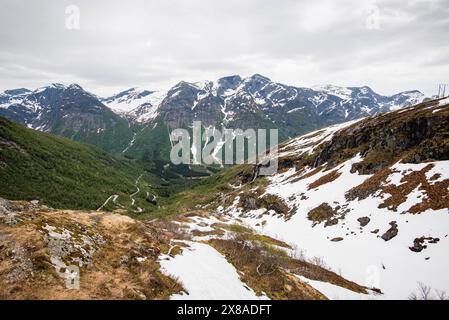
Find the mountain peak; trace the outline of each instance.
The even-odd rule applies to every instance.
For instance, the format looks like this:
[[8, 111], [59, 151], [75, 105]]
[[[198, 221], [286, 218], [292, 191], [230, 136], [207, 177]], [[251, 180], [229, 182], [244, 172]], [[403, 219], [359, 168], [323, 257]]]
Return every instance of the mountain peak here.
[[83, 88], [79, 85], [75, 83], [70, 84], [68, 87], [67, 85], [67, 89], [78, 90], [83, 90]]
[[4, 94], [12, 96], [22, 95], [23, 94], [27, 94], [31, 92], [31, 90], [24, 88], [18, 88], [16, 89], [5, 90], [4, 93]]
[[240, 75], [231, 75], [229, 76], [223, 77], [218, 79], [219, 84], [221, 82], [240, 82], [242, 79]]
[[254, 74], [248, 78], [248, 79], [252, 80], [268, 82], [271, 82], [271, 79], [260, 74], [256, 74], [258, 73]]

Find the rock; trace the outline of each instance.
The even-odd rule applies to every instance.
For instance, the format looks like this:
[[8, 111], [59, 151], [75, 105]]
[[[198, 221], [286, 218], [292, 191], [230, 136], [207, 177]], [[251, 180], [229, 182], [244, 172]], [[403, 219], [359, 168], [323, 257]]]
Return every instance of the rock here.
[[122, 265], [127, 265], [129, 262], [129, 256], [125, 255], [124, 255], [120, 257], [119, 260], [119, 264]]
[[371, 233], [376, 234], [379, 232], [379, 229], [374, 229], [376, 230], [371, 231]]
[[326, 227], [328, 226], [332, 226], [338, 224], [338, 219], [330, 219], [326, 221], [324, 226]]
[[415, 238], [414, 241], [413, 246], [408, 248], [414, 252], [420, 252], [425, 249], [427, 248], [427, 246], [426, 242], [429, 243], [435, 244], [436, 243], [440, 240], [439, 238], [427, 237], [422, 237], [418, 238]]
[[330, 240], [330, 241], [334, 242], [338, 242], [343, 240], [345, 238], [340, 237], [336, 237]]
[[360, 223], [361, 227], [363, 227], [367, 225], [370, 221], [370, 218], [365, 216], [366, 217], [361, 217], [356, 220]]
[[38, 205], [39, 204], [39, 200], [32, 200], [29, 202], [33, 205]]
[[396, 221], [392, 221], [391, 223], [390, 221], [390, 229], [387, 230], [381, 237], [383, 240], [388, 241], [395, 237], [398, 233], [398, 230]]
[[0, 215], [3, 214], [9, 213], [10, 209], [10, 202], [8, 200], [1, 198], [0, 199]]
[[146, 201], [154, 205], [157, 205], [156, 197], [153, 195], [149, 195], [146, 199]]
[[247, 198], [244, 204], [244, 209], [249, 210], [253, 210], [257, 209], [256, 203], [256, 199], [255, 199], [251, 197], [250, 197], [248, 198]]
[[12, 212], [3, 216], [0, 216], [0, 221], [3, 221], [6, 225], [10, 226], [14, 226], [18, 224], [20, 220], [17, 214]]
[[20, 220], [18, 214], [15, 212], [13, 212], [13, 204], [9, 201], [5, 199], [1, 198], [0, 199], [0, 222], [4, 223], [9, 226], [15, 226]]

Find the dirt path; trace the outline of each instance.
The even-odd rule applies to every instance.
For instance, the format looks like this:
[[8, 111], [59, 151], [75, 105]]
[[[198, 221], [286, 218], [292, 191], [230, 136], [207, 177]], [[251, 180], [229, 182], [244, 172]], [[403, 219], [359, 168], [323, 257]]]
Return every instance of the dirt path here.
[[[131, 206], [135, 206], [135, 201], [134, 196], [138, 194], [140, 191], [140, 187], [139, 189], [138, 183], [141, 178], [144, 175], [142, 174], [136, 179], [135, 184], [135, 185], [137, 189], [135, 192], [130, 195], [131, 202]], [[136, 207], [136, 212], [140, 213], [143, 212], [143, 209], [139, 207]]]
[[110, 200], [111, 200], [115, 203], [118, 197], [118, 195], [117, 194], [113, 194], [115, 195], [111, 195], [96, 211], [100, 211], [107, 205]]

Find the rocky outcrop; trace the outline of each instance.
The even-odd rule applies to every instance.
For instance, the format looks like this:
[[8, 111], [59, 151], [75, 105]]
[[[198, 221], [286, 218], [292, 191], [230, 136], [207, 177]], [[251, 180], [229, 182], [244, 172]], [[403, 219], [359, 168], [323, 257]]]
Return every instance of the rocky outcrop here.
[[[0, 299], [167, 299], [171, 294], [179, 292], [183, 287], [173, 279], [160, 273], [158, 261], [159, 255], [170, 247], [170, 238], [163, 232], [168, 228], [162, 224], [156, 226], [151, 223], [145, 223], [117, 213], [51, 210], [35, 202], [17, 201], [10, 201], [0, 198], [0, 289]], [[12, 215], [18, 220], [13, 225], [8, 218]]]
[[343, 161], [360, 154], [364, 157], [363, 161], [353, 165], [352, 172], [357, 171], [361, 174], [371, 174], [393, 163], [402, 157], [404, 162], [418, 163], [433, 160], [449, 160], [449, 145], [446, 131], [449, 126], [449, 111], [448, 105], [440, 107], [437, 100], [431, 100], [406, 111], [402, 110], [363, 120], [338, 132], [333, 136], [332, 140], [324, 144], [308, 162], [315, 167], [325, 164], [329, 167], [333, 167]]
[[381, 237], [383, 240], [388, 241], [395, 237], [398, 233], [399, 230], [398, 230], [396, 221], [392, 221], [391, 223], [390, 221], [390, 226], [391, 226]]
[[414, 239], [413, 246], [409, 247], [410, 250], [414, 252], [420, 252], [425, 249], [427, 248], [427, 244], [431, 243], [432, 244], [438, 243], [440, 240], [439, 238], [427, 237], [423, 237], [417, 238]]

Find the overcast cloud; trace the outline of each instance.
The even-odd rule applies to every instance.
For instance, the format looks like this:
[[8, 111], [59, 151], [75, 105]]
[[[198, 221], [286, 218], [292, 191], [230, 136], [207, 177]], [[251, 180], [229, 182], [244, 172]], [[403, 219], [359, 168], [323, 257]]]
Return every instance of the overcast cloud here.
[[[449, 83], [449, 0], [378, 1], [216, 0], [157, 0], [100, 1], [84, 0], [63, 1], [43, 0], [0, 0], [0, 91], [18, 87], [36, 88], [53, 82], [76, 83], [95, 93], [106, 95], [134, 86], [161, 90], [180, 81], [214, 80], [223, 76], [237, 74], [244, 76], [260, 73], [278, 82], [298, 86], [310, 86], [330, 83], [347, 86], [368, 85], [381, 94], [389, 94], [405, 90], [418, 89], [429, 95], [435, 94], [437, 83]], [[80, 11], [80, 30], [70, 30], [66, 27], [67, 5], [76, 5]]]

